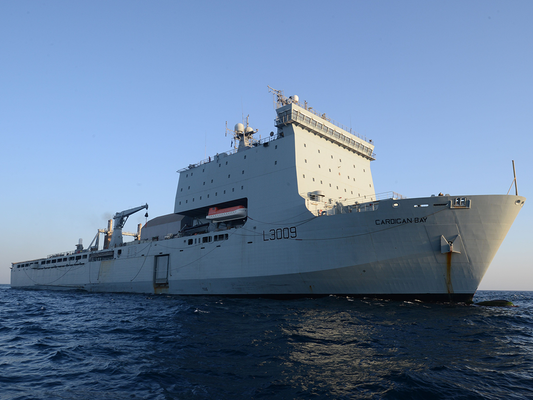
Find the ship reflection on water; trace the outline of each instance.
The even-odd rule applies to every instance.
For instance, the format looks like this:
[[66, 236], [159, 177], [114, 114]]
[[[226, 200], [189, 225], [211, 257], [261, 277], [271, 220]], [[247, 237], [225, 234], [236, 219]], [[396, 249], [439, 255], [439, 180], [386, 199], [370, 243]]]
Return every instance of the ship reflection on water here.
[[[429, 395], [438, 388], [454, 391], [470, 385], [470, 390], [481, 392], [486, 391], [485, 384], [477, 381], [478, 374], [483, 374], [502, 363], [501, 356], [514, 353], [494, 332], [496, 327], [491, 328], [485, 325], [485, 314], [492, 312], [472, 306], [456, 306], [422, 303], [349, 300], [337, 298], [329, 300], [331, 307], [327, 308], [301, 310], [288, 323], [280, 327], [280, 334], [286, 337], [288, 352], [278, 373], [283, 377], [277, 383], [300, 389], [296, 392], [344, 398], [372, 398], [376, 395], [397, 398], [419, 390]], [[506, 356], [505, 368], [512, 368], [521, 362]], [[349, 303], [350, 307], [346, 308], [338, 306]], [[470, 375], [464, 376], [465, 370], [470, 371]]]

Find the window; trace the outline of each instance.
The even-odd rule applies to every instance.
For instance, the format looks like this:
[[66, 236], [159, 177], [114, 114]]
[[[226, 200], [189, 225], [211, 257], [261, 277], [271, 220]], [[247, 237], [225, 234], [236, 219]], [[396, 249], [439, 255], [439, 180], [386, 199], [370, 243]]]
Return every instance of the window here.
[[228, 238], [228, 234], [222, 234], [220, 235], [216, 235], [215, 238], [218, 236], [218, 240], [220, 241], [221, 240], [227, 240]]

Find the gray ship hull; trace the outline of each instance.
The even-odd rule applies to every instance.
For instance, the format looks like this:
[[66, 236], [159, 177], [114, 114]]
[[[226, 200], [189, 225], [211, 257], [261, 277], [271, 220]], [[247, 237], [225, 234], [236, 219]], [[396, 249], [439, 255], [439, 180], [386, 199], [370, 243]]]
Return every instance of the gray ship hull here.
[[525, 200], [518, 196], [487, 195], [455, 197], [446, 196], [373, 202], [371, 207], [330, 215], [314, 216], [304, 207], [292, 210], [299, 218], [288, 219], [284, 222], [257, 222], [250, 218], [241, 228], [228, 231], [227, 238], [217, 232], [209, 232], [188, 238], [176, 237], [163, 240], [134, 242], [107, 252], [107, 259], [97, 259], [105, 251], [96, 251], [75, 263], [16, 266], [12, 269], [12, 287], [42, 289], [77, 289], [95, 292], [163, 293], [181, 295], [214, 295], [286, 297], [340, 295], [404, 299], [467, 301], [471, 299]]

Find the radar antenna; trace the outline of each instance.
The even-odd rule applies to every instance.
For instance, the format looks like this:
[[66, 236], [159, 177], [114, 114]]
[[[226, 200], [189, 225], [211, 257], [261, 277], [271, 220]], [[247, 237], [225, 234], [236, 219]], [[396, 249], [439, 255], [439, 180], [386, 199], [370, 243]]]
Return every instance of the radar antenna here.
[[267, 86], [269, 90], [270, 93], [273, 93], [274, 97], [274, 108], [278, 108], [284, 105], [288, 104], [287, 98], [283, 95], [283, 91], [275, 89], [269, 86]]
[[229, 132], [233, 137], [233, 142], [232, 144], [235, 150], [240, 150], [244, 148], [254, 146], [258, 141], [254, 139], [253, 135], [258, 132], [258, 129], [254, 129], [249, 126], [249, 114], [246, 118], [246, 127], [243, 123], [239, 123], [235, 125], [234, 130], [228, 129], [226, 121], [226, 137]]

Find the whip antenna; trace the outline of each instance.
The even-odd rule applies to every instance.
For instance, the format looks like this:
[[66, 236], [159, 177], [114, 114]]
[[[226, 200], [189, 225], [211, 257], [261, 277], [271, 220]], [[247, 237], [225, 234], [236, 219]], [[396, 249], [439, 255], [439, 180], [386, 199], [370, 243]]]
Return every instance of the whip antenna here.
[[513, 170], [513, 174], [514, 178], [512, 183], [507, 193], [508, 195], [513, 185], [515, 186], [515, 195], [518, 196], [517, 181], [516, 175], [515, 164], [514, 160], [512, 160]]

